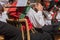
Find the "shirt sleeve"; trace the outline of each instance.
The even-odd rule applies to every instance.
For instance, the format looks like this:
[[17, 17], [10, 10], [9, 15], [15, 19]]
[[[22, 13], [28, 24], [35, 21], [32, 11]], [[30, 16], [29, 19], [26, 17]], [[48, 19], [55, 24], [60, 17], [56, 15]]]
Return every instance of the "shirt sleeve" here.
[[60, 13], [58, 13], [56, 17], [56, 19], [60, 19]]
[[8, 19], [7, 11], [5, 11], [2, 13], [5, 19]]

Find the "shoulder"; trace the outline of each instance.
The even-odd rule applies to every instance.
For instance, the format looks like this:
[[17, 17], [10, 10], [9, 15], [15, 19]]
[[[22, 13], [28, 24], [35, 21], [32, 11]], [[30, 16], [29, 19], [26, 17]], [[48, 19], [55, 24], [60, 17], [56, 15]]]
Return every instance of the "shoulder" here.
[[6, 15], [7, 13], [7, 11], [5, 11], [1, 13], [3, 14], [1, 15]]

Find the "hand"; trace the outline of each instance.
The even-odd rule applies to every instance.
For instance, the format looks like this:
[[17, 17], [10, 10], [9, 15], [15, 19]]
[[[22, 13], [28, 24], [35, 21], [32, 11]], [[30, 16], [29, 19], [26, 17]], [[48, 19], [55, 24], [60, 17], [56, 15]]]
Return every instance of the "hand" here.
[[8, 11], [9, 8], [4, 8], [4, 11]]
[[43, 11], [43, 7], [40, 3], [36, 3], [35, 8], [39, 11]]
[[8, 3], [9, 4], [5, 4], [4, 7], [4, 11], [8, 11], [9, 8], [8, 7], [12, 6]]

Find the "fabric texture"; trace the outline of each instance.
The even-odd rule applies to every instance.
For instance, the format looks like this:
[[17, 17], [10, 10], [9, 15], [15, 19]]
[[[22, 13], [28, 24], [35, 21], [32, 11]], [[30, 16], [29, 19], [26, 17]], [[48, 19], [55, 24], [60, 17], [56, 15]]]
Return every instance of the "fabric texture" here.
[[39, 28], [43, 28], [41, 27], [45, 25], [45, 23], [43, 17], [42, 12], [40, 11], [36, 13], [31, 7], [29, 11], [28, 11], [26, 16], [30, 17], [29, 18], [29, 19], [33, 25], [34, 27]]
[[5, 40], [22, 40], [22, 38], [21, 35], [22, 37], [21, 31], [17, 28], [11, 25], [4, 22], [1, 22], [0, 20], [0, 34], [4, 35], [5, 36]]
[[0, 21], [4, 22], [8, 22], [5, 20], [8, 19], [7, 12], [5, 11], [1, 13], [3, 14], [1, 15], [0, 16]]

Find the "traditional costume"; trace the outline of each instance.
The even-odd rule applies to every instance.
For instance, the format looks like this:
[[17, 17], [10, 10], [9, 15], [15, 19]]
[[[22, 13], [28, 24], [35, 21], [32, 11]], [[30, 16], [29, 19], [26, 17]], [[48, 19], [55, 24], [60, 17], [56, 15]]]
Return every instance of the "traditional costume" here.
[[27, 15], [25, 16], [28, 16], [34, 27], [39, 28], [43, 28], [41, 27], [45, 25], [45, 24], [42, 13], [42, 11], [38, 11], [37, 14], [31, 7], [28, 13], [27, 11]]
[[[18, 8], [19, 13], [21, 13], [21, 15], [18, 17], [21, 19], [25, 18], [27, 21], [28, 22], [28, 26], [30, 31], [32, 28], [33, 25], [35, 28], [42, 28], [45, 25], [44, 17], [42, 13], [42, 11], [38, 11], [38, 12], [34, 11], [31, 7], [28, 6], [24, 7], [24, 10], [22, 10], [22, 12], [21, 12], [21, 9], [23, 9], [23, 8]], [[46, 34], [47, 33], [41, 30], [38, 31], [42, 31], [40, 35], [40, 32], [38, 33], [37, 34], [35, 33], [35, 34], [32, 33], [30, 33], [31, 34], [31, 40], [52, 40], [51, 36], [50, 35], [49, 33]], [[25, 25], [25, 23], [22, 23], [22, 27], [25, 28], [26, 25]], [[45, 35], [45, 37], [42, 36]], [[22, 5], [19, 4], [20, 6]], [[30, 9], [28, 10], [28, 9]], [[21, 0], [22, 1], [22, 0]], [[23, 3], [23, 2], [22, 3]], [[17, 15], [18, 16], [18, 15]], [[15, 17], [15, 16], [14, 17]], [[36, 34], [36, 35], [35, 34]], [[38, 34], [39, 34], [39, 35]], [[46, 34], [46, 35], [45, 35]], [[47, 36], [48, 36], [48, 37]], [[36, 38], [36, 39], [35, 39]]]
[[[12, 26], [12, 25], [9, 24], [4, 22], [6, 22], [6, 18], [8, 17], [6, 16], [6, 12], [3, 12], [3, 10], [2, 11], [3, 7], [0, 5], [0, 34], [5, 36], [5, 40], [22, 40], [20, 31], [18, 30], [18, 28]], [[3, 12], [3, 13], [2, 12]]]
[[[45, 35], [45, 31], [42, 29], [44, 27], [45, 24], [44, 16], [42, 11], [39, 11], [37, 12], [34, 9], [30, 8], [30, 10], [28, 11], [26, 16], [28, 16], [32, 24], [33, 24], [33, 26], [37, 32], [35, 32], [34, 34], [33, 33], [31, 33], [31, 40], [45, 40], [46, 39], [46, 40], [52, 40], [51, 35], [50, 34], [46, 32], [46, 33], [50, 35]], [[42, 36], [42, 35], [45, 35], [45, 37]], [[42, 33], [42, 34], [39, 34]], [[47, 37], [47, 36], [49, 36]], [[34, 37], [33, 36], [34, 36]], [[46, 38], [45, 38], [46, 37]]]

